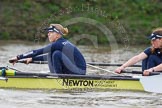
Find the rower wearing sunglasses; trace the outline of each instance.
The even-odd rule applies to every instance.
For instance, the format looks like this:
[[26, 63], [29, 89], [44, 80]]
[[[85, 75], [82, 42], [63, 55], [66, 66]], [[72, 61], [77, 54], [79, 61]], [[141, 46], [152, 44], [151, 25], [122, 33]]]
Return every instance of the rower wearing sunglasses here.
[[144, 51], [137, 55], [131, 58], [125, 63], [121, 66], [116, 69], [115, 72], [117, 73], [121, 73], [123, 69], [124, 70], [127, 67], [135, 64], [140, 61], [142, 61], [142, 67], [143, 75], [149, 75], [150, 72], [153, 72], [162, 71], [162, 28], [158, 28], [154, 30], [153, 30], [152, 34], [149, 37], [149, 38], [151, 41], [151, 47], [146, 48]]
[[59, 24], [51, 24], [50, 27], [49, 27], [45, 29], [48, 33], [48, 38], [50, 42], [50, 44], [49, 44], [43, 48], [37, 49], [24, 54], [22, 54], [12, 58], [13, 59], [9, 60], [11, 64], [12, 63], [15, 64], [18, 60], [25, 59], [27, 64], [33, 61], [48, 61], [48, 65], [51, 73], [62, 74], [74, 74], [85, 75], [86, 73], [86, 62], [83, 56], [77, 47], [73, 44], [67, 40], [62, 37], [68, 34], [68, 29]]

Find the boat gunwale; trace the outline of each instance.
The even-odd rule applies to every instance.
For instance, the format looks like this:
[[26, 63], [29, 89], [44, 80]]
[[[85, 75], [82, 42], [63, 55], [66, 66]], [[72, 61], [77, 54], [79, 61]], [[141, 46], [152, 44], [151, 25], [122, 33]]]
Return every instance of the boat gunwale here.
[[38, 76], [30, 75], [32, 76], [26, 75], [28, 76], [23, 75], [17, 76], [9, 76], [6, 78], [36, 78], [51, 79], [77, 79], [80, 80], [78, 79], [93, 80], [133, 80], [137, 81], [141, 80], [138, 78], [134, 78], [131, 76], [111, 76], [105, 75], [107, 76], [103, 75], [74, 75], [60, 74], [61, 75], [56, 75], [42, 76]]

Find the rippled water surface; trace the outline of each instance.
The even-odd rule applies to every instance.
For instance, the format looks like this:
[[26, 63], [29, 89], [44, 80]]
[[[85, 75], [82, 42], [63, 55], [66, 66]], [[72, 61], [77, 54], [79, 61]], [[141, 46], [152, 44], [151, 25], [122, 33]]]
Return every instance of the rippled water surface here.
[[[27, 90], [5, 89], [0, 89], [0, 107], [3, 108], [20, 108], [18, 107], [25, 108], [74, 108], [87, 108], [91, 107], [98, 108], [158, 108], [162, 107], [162, 94], [150, 93], [143, 92], [127, 91], [111, 91], [113, 90], [108, 91], [86, 92], [60, 91], [34, 90]], [[98, 47], [96, 48], [88, 46], [78, 46], [81, 51], [84, 55], [85, 57], [87, 62], [94, 62], [117, 63], [122, 63], [124, 62], [134, 55], [138, 54], [139, 52], [143, 51], [143, 48], [135, 47], [129, 47], [129, 48], [119, 46], [119, 48], [115, 50], [111, 51], [110, 52], [110, 48], [106, 47]], [[14, 66], [8, 63], [8, 59], [19, 54], [44, 46], [44, 44], [27, 43], [21, 42], [15, 42], [3, 41], [0, 45], [0, 65], [3, 66], [7, 66], [15, 68], [22, 71], [35, 72], [48, 72], [48, 66], [46, 65], [31, 64], [27, 65], [23, 64], [17, 64]], [[87, 74], [110, 74], [107, 72], [103, 72], [88, 66], [88, 70]], [[117, 67], [102, 67], [100, 68], [105, 68], [108, 70], [112, 70], [112, 71]], [[132, 68], [135, 69], [135, 70], [140, 68]]]

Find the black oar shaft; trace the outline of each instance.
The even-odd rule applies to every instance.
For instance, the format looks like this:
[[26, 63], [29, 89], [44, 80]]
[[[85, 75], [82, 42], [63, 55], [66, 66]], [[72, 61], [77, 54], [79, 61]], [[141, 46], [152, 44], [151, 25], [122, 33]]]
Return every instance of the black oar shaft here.
[[[29, 63], [38, 64], [48, 64], [48, 62], [46, 61], [33, 61]], [[26, 63], [26, 61], [24, 60], [19, 60], [21, 61], [17, 61], [17, 63]]]
[[[143, 72], [141, 71], [124, 71], [126, 70], [122, 71], [122, 73], [126, 73], [137, 74], [143, 74]], [[159, 75], [161, 73], [159, 72], [150, 72], [149, 76], [150, 74], [150, 76], [153, 75]]]
[[[123, 64], [116, 64], [106, 63], [102, 63], [92, 62], [88, 62], [87, 64], [99, 66], [121, 66]], [[141, 67], [141, 65], [131, 65], [133, 66], [128, 66], [131, 67]]]
[[141, 71], [128, 71], [124, 70], [123, 72], [122, 70], [122, 73], [126, 73], [137, 74], [143, 74], [143, 72]]
[[62, 78], [76, 78], [83, 79], [81, 78], [96, 79], [126, 79], [128, 80], [133, 78], [130, 76], [118, 76], [120, 75], [116, 76], [112, 76], [98, 75], [83, 75], [69, 74], [61, 74], [47, 73], [38, 73], [24, 72], [12, 70], [5, 70], [4, 73], [5, 71], [5, 76], [4, 76], [1, 74], [2, 77], [10, 76], [15, 77], [13, 76], [18, 77], [48, 77], [52, 78], [50, 77], [55, 78], [53, 77], [59, 78], [57, 77]]
[[[91, 65], [98, 66], [121, 66], [123, 64], [118, 64], [104, 63], [90, 62], [86, 63]], [[47, 64], [49, 62], [45, 61], [33, 61], [29, 63], [40, 64]], [[17, 61], [17, 63], [26, 63], [26, 61], [24, 60], [20, 60], [22, 61]], [[128, 66], [131, 67], [141, 67], [141, 65], [131, 65], [133, 66]]]
[[50, 74], [46, 73], [34, 73], [26, 72], [22, 72], [16, 71], [15, 74], [15, 76], [37, 76], [41, 77], [52, 76]]

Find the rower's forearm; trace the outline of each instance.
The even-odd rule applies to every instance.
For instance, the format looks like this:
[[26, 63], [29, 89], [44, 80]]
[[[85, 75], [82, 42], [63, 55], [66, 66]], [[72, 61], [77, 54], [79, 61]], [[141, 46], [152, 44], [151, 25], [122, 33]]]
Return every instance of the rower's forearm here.
[[33, 57], [33, 61], [47, 61], [47, 55], [48, 54], [44, 55]]
[[121, 66], [125, 68], [127, 67], [135, 64], [140, 61], [138, 57], [136, 56], [130, 59], [125, 63]]
[[153, 66], [154, 71], [162, 71], [162, 64], [161, 64], [159, 65], [158, 65], [154, 67]]

